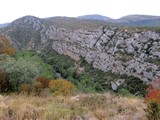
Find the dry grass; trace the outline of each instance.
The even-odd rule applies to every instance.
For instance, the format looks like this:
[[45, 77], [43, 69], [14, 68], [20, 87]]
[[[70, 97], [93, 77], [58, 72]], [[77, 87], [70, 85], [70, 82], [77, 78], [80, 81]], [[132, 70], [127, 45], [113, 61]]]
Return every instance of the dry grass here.
[[52, 97], [54, 96], [42, 97], [29, 96], [21, 95], [13, 95], [7, 96], [7, 98], [5, 101], [6, 106], [7, 104], [7, 108], [0, 108], [0, 120], [146, 120], [144, 111], [142, 109], [146, 107], [142, 99], [136, 98], [126, 97], [122, 97], [114, 95], [109, 93], [104, 93], [106, 94], [80, 94], [78, 95], [78, 99], [73, 99], [72, 100], [73, 96], [60, 96]]

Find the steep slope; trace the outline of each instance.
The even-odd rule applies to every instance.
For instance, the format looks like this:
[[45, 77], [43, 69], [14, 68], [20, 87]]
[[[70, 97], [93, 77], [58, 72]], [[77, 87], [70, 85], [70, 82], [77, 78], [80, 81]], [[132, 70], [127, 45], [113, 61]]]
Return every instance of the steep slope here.
[[[10, 38], [12, 43], [15, 48], [21, 50], [21, 49], [25, 49], [29, 50], [35, 48], [35, 45], [37, 49], [41, 49], [42, 48], [46, 46], [44, 45], [50, 44], [49, 42], [45, 44], [42, 43], [44, 43], [46, 39], [45, 36], [41, 36], [42, 31], [43, 32], [45, 32], [46, 29], [44, 25], [42, 24], [46, 23], [46, 20], [37, 18], [38, 17], [30, 16], [25, 16], [21, 18], [14, 21], [6, 27], [0, 30], [0, 32], [4, 33]], [[41, 43], [38, 42], [41, 40]]]
[[51, 49], [56, 51], [60, 54], [68, 55], [69, 56], [76, 61], [78, 61], [83, 58], [94, 67], [106, 72], [110, 71], [117, 74], [125, 74], [137, 77], [146, 82], [159, 78], [160, 76], [160, 32], [153, 29], [138, 28], [132, 27], [133, 28], [125, 27], [111, 26], [104, 22], [81, 20], [70, 18], [57, 18], [41, 19], [31, 16], [26, 16], [15, 21], [5, 28], [0, 30], [4, 34], [10, 38], [13, 45], [18, 49], [33, 49], [39, 52], [46, 49]]

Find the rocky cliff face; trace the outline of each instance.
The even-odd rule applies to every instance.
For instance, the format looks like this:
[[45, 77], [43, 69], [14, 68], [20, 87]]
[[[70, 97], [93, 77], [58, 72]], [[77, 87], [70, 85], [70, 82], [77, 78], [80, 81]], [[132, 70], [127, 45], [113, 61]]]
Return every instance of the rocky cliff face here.
[[135, 76], [147, 82], [158, 78], [160, 75], [160, 66], [159, 62], [160, 58], [160, 35], [157, 33], [149, 30], [145, 31], [141, 31], [123, 29], [119, 29], [115, 27], [113, 28], [102, 27], [92, 30], [84, 30], [80, 29], [75, 31], [68, 31], [64, 29], [59, 29], [51, 28], [46, 31], [46, 35], [48, 38], [53, 40], [52, 48], [56, 51], [61, 54], [65, 54], [76, 60], [80, 60], [80, 56], [84, 57], [87, 62], [91, 63], [94, 67], [106, 72], [107, 71], [111, 71], [115, 73], [126, 74]]
[[49, 46], [60, 54], [64, 54], [69, 56], [73, 59], [77, 61], [82, 57], [89, 63], [94, 67], [106, 72], [111, 71], [118, 74], [126, 74], [135, 76], [146, 82], [154, 80], [160, 77], [160, 33], [155, 31], [156, 30], [141, 28], [131, 28], [114, 26], [104, 25], [99, 25], [95, 27], [85, 28], [85, 23], [81, 25], [78, 29], [72, 29], [64, 27], [58, 27], [56, 22], [49, 22], [44, 19], [40, 19], [30, 16], [28, 16], [21, 19], [15, 21], [7, 27], [0, 30], [4, 34], [10, 38], [13, 45], [18, 49], [34, 49], [40, 52], [41, 50], [45, 49]]

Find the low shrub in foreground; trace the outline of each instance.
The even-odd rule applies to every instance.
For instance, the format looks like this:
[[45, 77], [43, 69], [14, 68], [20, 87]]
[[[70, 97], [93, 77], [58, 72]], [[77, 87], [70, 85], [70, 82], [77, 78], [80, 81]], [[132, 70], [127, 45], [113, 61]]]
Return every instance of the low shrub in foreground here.
[[160, 80], [155, 80], [157, 81], [151, 82], [153, 83], [149, 85], [147, 89], [148, 95], [147, 93], [146, 99], [147, 107], [148, 108], [144, 109], [146, 113], [146, 118], [147, 116], [148, 120], [160, 120]]
[[49, 84], [50, 80], [48, 78], [44, 77], [38, 77], [36, 80], [36, 81], [41, 83], [43, 87], [44, 88], [48, 88], [49, 86]]
[[44, 88], [43, 89], [43, 84], [40, 82], [35, 82], [34, 87], [34, 91], [35, 95], [38, 95], [42, 92]]
[[24, 94], [30, 95], [33, 91], [33, 87], [29, 84], [22, 84], [19, 91], [20, 92]]
[[57, 80], [51, 80], [49, 84], [49, 87], [51, 91], [53, 94], [54, 95], [60, 95], [58, 94], [67, 95], [72, 94], [75, 90], [75, 86], [70, 82], [66, 80], [62, 80], [61, 79]]

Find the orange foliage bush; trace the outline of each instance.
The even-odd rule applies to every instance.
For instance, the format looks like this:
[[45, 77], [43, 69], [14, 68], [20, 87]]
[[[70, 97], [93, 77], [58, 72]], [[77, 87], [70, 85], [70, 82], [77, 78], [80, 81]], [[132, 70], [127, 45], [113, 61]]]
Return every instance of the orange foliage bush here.
[[146, 97], [147, 107], [147, 108], [143, 110], [146, 112], [146, 116], [148, 119], [149, 120], [160, 120], [160, 80], [156, 80], [154, 81], [149, 85], [148, 86], [147, 91], [148, 93]]
[[160, 80], [156, 80], [154, 81], [149, 85], [148, 85], [147, 89], [147, 93], [148, 93], [146, 97], [146, 101], [148, 102], [153, 101], [158, 102], [156, 103], [160, 104]]
[[49, 87], [51, 91], [52, 91], [54, 95], [62, 94], [63, 95], [68, 95], [73, 93], [75, 89], [75, 86], [70, 82], [66, 80], [51, 80], [49, 84]]
[[6, 53], [7, 54], [11, 55], [15, 53], [15, 50], [11, 45], [7, 37], [6, 39], [1, 33], [0, 35], [0, 54]]
[[48, 88], [49, 86], [49, 84], [50, 80], [48, 78], [44, 77], [38, 77], [36, 80], [36, 81], [41, 83], [43, 87], [44, 88]]

